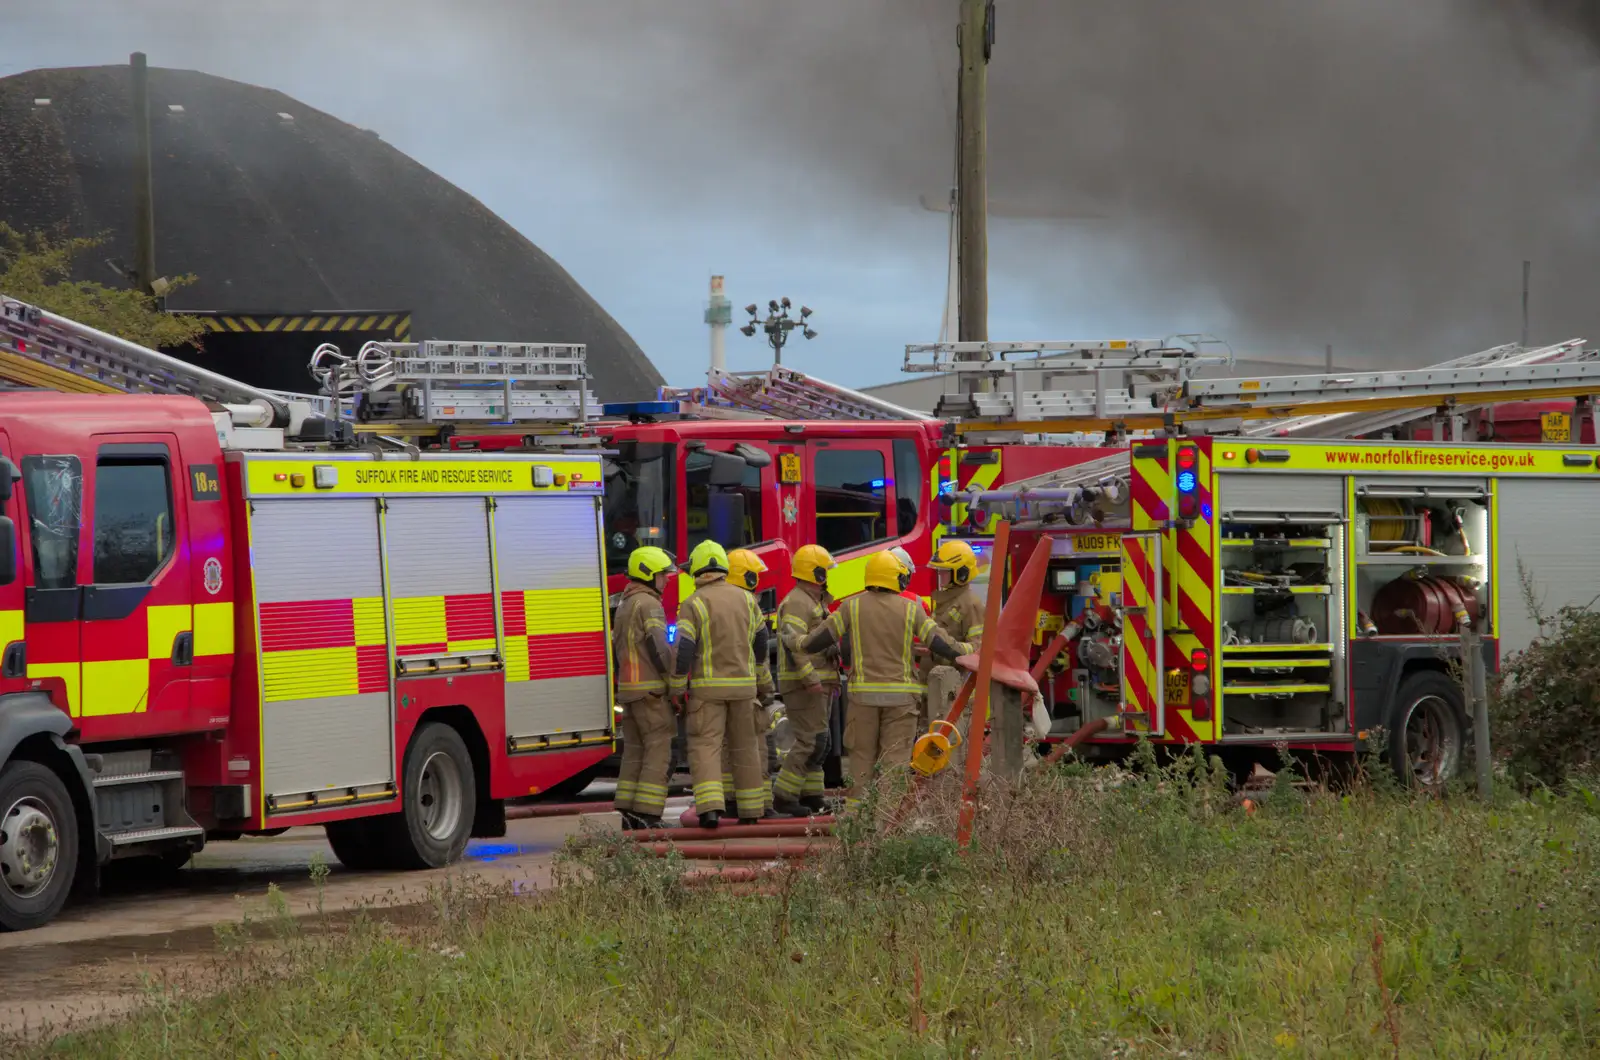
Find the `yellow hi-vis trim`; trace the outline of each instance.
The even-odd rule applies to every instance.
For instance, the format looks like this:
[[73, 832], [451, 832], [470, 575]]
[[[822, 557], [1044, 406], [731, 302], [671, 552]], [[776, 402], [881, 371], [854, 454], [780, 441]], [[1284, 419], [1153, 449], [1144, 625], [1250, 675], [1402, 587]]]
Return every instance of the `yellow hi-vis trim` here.
[[228, 655], [234, 653], [234, 605], [230, 602], [204, 603], [194, 605], [194, 652], [196, 657]]
[[185, 632], [193, 632], [192, 609], [190, 604], [178, 605], [152, 605], [147, 608], [146, 622], [147, 634], [147, 660], [171, 659], [178, 634]]
[[357, 694], [359, 689], [357, 655], [355, 646], [262, 653], [261, 662], [264, 702], [306, 699]]
[[447, 641], [447, 631], [444, 596], [439, 596], [401, 598], [395, 599], [392, 604], [395, 633], [396, 646], [441, 644]]
[[524, 591], [524, 611], [528, 636], [539, 635], [603, 631], [606, 608], [604, 589], [598, 585], [589, 587]]
[[104, 661], [91, 661], [82, 664], [82, 711], [84, 716], [103, 716], [143, 712], [147, 705], [149, 674], [149, 660], [144, 658]]

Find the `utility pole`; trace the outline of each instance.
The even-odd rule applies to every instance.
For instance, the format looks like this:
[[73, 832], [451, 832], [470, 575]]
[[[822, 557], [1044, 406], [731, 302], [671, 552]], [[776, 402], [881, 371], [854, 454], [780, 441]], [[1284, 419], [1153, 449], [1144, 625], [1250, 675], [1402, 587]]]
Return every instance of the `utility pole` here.
[[154, 295], [156, 278], [154, 247], [154, 225], [151, 140], [147, 65], [145, 53], [135, 52], [130, 57], [135, 148], [134, 169], [134, 196], [135, 202], [133, 279], [138, 290], [147, 295]]
[[[961, 0], [961, 18], [958, 34], [960, 64], [957, 112], [957, 185], [959, 292], [958, 339], [965, 342], [987, 341], [987, 196], [986, 69], [994, 42], [995, 0]], [[976, 377], [961, 379], [962, 388], [969, 392], [983, 389], [987, 381]]]
[[1520, 341], [1521, 347], [1526, 350], [1529, 346], [1529, 297], [1531, 262], [1523, 259], [1522, 266], [1522, 299], [1521, 303], [1522, 315], [1522, 323]]

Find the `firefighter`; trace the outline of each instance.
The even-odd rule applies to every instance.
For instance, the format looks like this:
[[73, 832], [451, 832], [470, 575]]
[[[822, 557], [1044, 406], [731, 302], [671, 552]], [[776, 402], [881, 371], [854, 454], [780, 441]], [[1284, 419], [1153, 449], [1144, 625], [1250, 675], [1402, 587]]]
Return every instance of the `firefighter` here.
[[806, 653], [801, 646], [804, 639], [828, 618], [827, 571], [836, 565], [830, 553], [818, 544], [807, 544], [796, 551], [791, 565], [795, 586], [778, 607], [779, 668], [778, 681], [789, 726], [790, 740], [783, 766], [773, 784], [773, 809], [781, 815], [823, 811], [824, 763], [830, 749], [829, 718], [831, 702], [838, 685], [839, 673], [836, 659]]
[[647, 546], [633, 550], [627, 564], [628, 581], [613, 619], [613, 653], [617, 679], [616, 700], [623, 708], [623, 756], [614, 799], [625, 829], [658, 827], [665, 804], [676, 727], [673, 708], [666, 700], [667, 682], [673, 664], [661, 598], [668, 577], [676, 568], [672, 558], [659, 547]]
[[978, 573], [978, 561], [974, 551], [966, 541], [946, 539], [939, 546], [929, 566], [938, 572], [938, 586], [930, 600], [928, 609], [933, 620], [948, 638], [974, 644], [974, 651], [982, 636], [985, 608], [984, 601], [971, 584]]
[[695, 547], [690, 557], [689, 572], [697, 584], [694, 593], [679, 610], [675, 664], [670, 682], [674, 700], [687, 711], [686, 730], [695, 804], [701, 828], [716, 828], [725, 810], [720, 765], [723, 738], [730, 740], [736, 812], [741, 821], [756, 822], [763, 816], [765, 805], [761, 764], [756, 745], [756, 717], [759, 693], [757, 660], [768, 657], [768, 628], [754, 595], [727, 581], [730, 560], [721, 545], [707, 539]]
[[900, 595], [909, 584], [910, 572], [900, 559], [887, 550], [868, 557], [864, 579], [867, 590], [848, 599], [800, 644], [803, 651], [812, 655], [836, 644], [849, 646], [851, 661], [850, 699], [844, 739], [852, 775], [852, 795], [857, 796], [873, 769], [880, 764], [896, 766], [909, 762], [917, 724], [917, 697], [924, 692], [912, 650], [913, 636], [935, 656], [950, 661], [971, 651], [971, 645], [953, 640], [940, 631], [919, 604]]
[[[728, 552], [729, 566], [727, 580], [756, 596], [761, 575], [769, 570], [763, 560], [751, 550], [741, 548]], [[772, 782], [768, 769], [769, 758], [766, 738], [771, 726], [771, 707], [765, 707], [757, 712], [757, 748], [761, 761], [765, 811], [770, 814], [773, 804]], [[757, 667], [758, 699], [763, 703], [774, 702], [774, 685], [769, 659], [764, 657], [756, 660]], [[725, 737], [721, 762], [724, 803], [735, 802], [735, 790], [731, 765], [731, 752], [729, 742]]]

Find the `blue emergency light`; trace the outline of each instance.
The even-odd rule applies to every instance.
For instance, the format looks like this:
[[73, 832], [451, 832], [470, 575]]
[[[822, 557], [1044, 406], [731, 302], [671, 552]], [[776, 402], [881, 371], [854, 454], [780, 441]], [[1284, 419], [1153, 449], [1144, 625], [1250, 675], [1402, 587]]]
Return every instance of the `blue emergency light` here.
[[676, 623], [671, 623], [666, 628], [666, 641], [670, 645], [675, 643], [677, 627]]
[[1185, 470], [1180, 472], [1177, 478], [1177, 486], [1179, 491], [1186, 494], [1194, 492], [1197, 485], [1197, 478], [1194, 472], [1189, 470]]
[[1198, 505], [1196, 493], [1198, 482], [1197, 466], [1198, 462], [1198, 449], [1192, 445], [1180, 445], [1175, 452], [1177, 471], [1175, 478], [1178, 494], [1178, 509], [1181, 518], [1191, 519], [1195, 517]]

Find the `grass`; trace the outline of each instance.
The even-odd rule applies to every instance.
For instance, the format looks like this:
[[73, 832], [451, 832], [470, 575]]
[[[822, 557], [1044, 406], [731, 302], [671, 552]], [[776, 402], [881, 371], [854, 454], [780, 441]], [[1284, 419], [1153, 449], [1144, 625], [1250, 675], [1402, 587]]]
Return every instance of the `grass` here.
[[657, 1057], [1016, 1056], [1550, 1057], [1600, 1055], [1600, 808], [1588, 790], [1523, 799], [1504, 792], [1492, 807], [1461, 796], [1431, 800], [1364, 783], [1342, 796], [1277, 785], [1252, 815], [1239, 808], [1199, 756], [1135, 775], [1068, 766], [984, 807], [976, 850], [960, 857], [949, 841], [953, 796], [938, 790], [907, 833], [880, 839], [865, 821], [843, 828], [842, 848], [815, 869], [781, 876], [774, 894], [742, 896], [681, 885], [677, 860], [646, 859], [614, 841], [573, 855], [567, 885], [531, 900], [472, 887], [440, 889], [429, 912], [401, 928], [371, 917], [344, 931], [314, 932], [286, 923], [277, 942], [225, 940], [212, 996], [158, 992], [134, 1018], [55, 1041], [45, 1054], [79, 1057], [653, 1056]]

